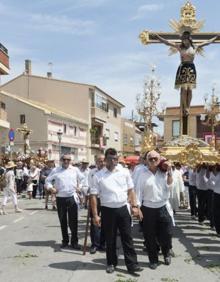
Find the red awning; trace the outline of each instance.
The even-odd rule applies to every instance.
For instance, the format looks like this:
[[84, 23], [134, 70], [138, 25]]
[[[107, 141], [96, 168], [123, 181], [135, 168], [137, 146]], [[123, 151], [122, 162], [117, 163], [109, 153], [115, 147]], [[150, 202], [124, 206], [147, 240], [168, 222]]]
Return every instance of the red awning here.
[[138, 164], [139, 162], [139, 158], [141, 157], [134, 155], [133, 156], [129, 156], [125, 157], [125, 160], [126, 164], [132, 164], [130, 163], [134, 164]]

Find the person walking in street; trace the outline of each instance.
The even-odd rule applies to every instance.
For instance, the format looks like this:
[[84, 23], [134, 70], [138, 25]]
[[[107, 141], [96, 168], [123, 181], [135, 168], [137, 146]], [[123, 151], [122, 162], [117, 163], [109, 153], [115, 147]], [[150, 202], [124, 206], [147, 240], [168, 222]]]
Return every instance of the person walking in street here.
[[196, 177], [196, 182], [198, 201], [198, 221], [200, 225], [203, 225], [205, 220], [207, 217], [208, 216], [207, 211], [208, 193], [208, 185], [205, 179], [207, 167], [208, 166], [204, 163], [197, 168]]
[[[91, 219], [90, 230], [90, 237], [91, 241], [90, 254], [95, 254], [97, 250], [104, 250], [105, 248], [105, 239], [103, 227], [103, 224], [100, 226], [95, 225], [93, 221], [91, 206], [90, 209], [90, 215]], [[96, 157], [96, 167], [90, 170], [89, 177], [88, 175], [89, 192], [90, 194], [90, 190], [94, 185], [94, 175], [99, 171], [104, 168], [105, 164], [105, 158], [104, 154], [101, 154]], [[98, 195], [97, 200], [97, 211], [99, 217], [101, 213], [101, 210], [100, 199]]]
[[196, 169], [194, 168], [189, 168], [189, 201], [191, 214], [191, 218], [194, 220], [195, 220], [198, 213], [197, 201], [197, 196], [196, 179]]
[[8, 198], [11, 197], [15, 210], [16, 213], [19, 213], [23, 211], [19, 208], [18, 209], [18, 204], [16, 190], [16, 185], [15, 178], [14, 169], [16, 166], [16, 165], [13, 161], [9, 161], [5, 166], [6, 170], [4, 177], [5, 177], [5, 186], [3, 190], [4, 192], [0, 214], [6, 215], [7, 213], [5, 209], [7, 202]]
[[33, 160], [30, 161], [29, 179], [29, 183], [31, 183], [33, 188], [32, 193], [32, 198], [34, 199], [36, 198], [37, 190], [39, 183], [40, 169], [38, 168]]
[[173, 181], [171, 168], [171, 164], [167, 163], [167, 167], [166, 172], [161, 171], [158, 167], [160, 163], [160, 154], [155, 151], [150, 151], [147, 156], [148, 169], [140, 174], [136, 189], [138, 204], [143, 206], [141, 208], [143, 215], [143, 229], [147, 247], [149, 260], [151, 269], [156, 269], [158, 265], [158, 243], [160, 245], [166, 266], [171, 264], [171, 260], [170, 250], [172, 249], [172, 234], [173, 216], [169, 201], [170, 191], [173, 185]]
[[94, 184], [90, 191], [91, 206], [95, 225], [100, 226], [101, 220], [97, 210], [97, 195], [100, 195], [102, 223], [104, 230], [106, 242], [106, 254], [107, 262], [106, 273], [113, 273], [118, 263], [118, 259], [116, 251], [116, 246], [117, 230], [119, 230], [124, 253], [125, 263], [129, 273], [134, 273], [142, 271], [137, 261], [137, 255], [135, 251], [131, 234], [131, 217], [127, 205], [129, 201], [131, 205], [131, 211], [134, 216], [137, 216], [141, 213], [137, 206], [133, 183], [129, 171], [125, 169], [117, 167], [118, 159], [117, 151], [113, 148], [108, 148], [105, 153], [105, 159], [106, 167], [97, 172], [94, 176]]
[[56, 210], [56, 194], [53, 192], [51, 192], [47, 189], [45, 189], [45, 181], [48, 176], [54, 168], [54, 160], [47, 160], [44, 167], [41, 171], [40, 174], [39, 187], [43, 187], [40, 189], [44, 190], [45, 198], [45, 209], [48, 209], [49, 196], [51, 195], [52, 209], [55, 210]]
[[[69, 242], [68, 228], [67, 221], [71, 232], [71, 245], [73, 249], [80, 250], [81, 248], [78, 243], [78, 205], [79, 199], [76, 191], [78, 182], [81, 182], [84, 178], [79, 169], [71, 165], [71, 154], [64, 154], [61, 159], [61, 166], [54, 169], [46, 179], [45, 184], [46, 187], [49, 191], [57, 193], [56, 201], [57, 205], [57, 210], [60, 223], [61, 227], [62, 237], [62, 241], [61, 248], [64, 248], [68, 246]], [[68, 216], [68, 221], [66, 220]]]

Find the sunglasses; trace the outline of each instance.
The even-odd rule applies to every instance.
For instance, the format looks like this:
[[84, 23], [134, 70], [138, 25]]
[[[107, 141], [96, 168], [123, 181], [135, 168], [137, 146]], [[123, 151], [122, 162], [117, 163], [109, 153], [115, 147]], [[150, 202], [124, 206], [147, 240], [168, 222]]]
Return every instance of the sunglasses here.
[[157, 157], [153, 157], [148, 159], [151, 163], [153, 161], [158, 161], [158, 158]]
[[71, 161], [71, 159], [63, 158], [63, 161]]

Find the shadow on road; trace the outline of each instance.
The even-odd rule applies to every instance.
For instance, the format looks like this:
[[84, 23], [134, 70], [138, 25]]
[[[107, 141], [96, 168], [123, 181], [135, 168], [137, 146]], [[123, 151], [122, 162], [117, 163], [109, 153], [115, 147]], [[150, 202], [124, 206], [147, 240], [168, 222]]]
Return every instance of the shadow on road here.
[[[49, 267], [59, 269], [74, 271], [81, 270], [105, 270], [105, 266], [102, 265], [104, 264], [97, 264], [93, 262], [89, 262], [75, 261], [68, 262], [70, 261], [66, 262], [56, 263], [49, 264]], [[91, 280], [92, 282], [92, 277]]]

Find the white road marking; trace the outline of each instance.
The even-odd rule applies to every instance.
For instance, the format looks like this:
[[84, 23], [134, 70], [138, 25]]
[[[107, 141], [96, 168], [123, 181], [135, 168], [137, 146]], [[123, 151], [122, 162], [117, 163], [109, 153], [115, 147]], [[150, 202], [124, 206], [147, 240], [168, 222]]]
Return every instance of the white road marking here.
[[0, 225], [0, 230], [2, 230], [8, 226], [6, 225], [2, 225], [1, 227]]
[[12, 222], [16, 223], [24, 219], [24, 217], [21, 217], [17, 219]]
[[32, 212], [28, 215], [33, 215], [38, 212], [37, 210]]

